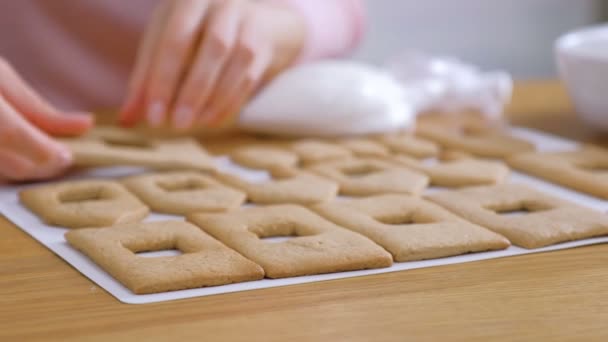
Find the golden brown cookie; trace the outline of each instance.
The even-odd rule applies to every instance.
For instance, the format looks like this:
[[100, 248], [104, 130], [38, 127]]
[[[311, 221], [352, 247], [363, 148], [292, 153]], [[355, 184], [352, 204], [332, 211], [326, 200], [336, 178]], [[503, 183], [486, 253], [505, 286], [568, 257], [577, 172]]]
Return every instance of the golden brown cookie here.
[[33, 187], [21, 191], [19, 195], [21, 203], [37, 215], [47, 224], [68, 228], [99, 227], [112, 225], [120, 223], [128, 223], [141, 221], [148, 215], [149, 209], [118, 182], [106, 180], [86, 180], [82, 181], [68, 181]]
[[[274, 205], [276, 206], [245, 208], [222, 214], [192, 214], [188, 219], [222, 242], [263, 267], [268, 278], [279, 278], [385, 267], [392, 265], [391, 255], [367, 238], [335, 225], [305, 208], [293, 205]], [[264, 241], [264, 237], [288, 236], [293, 238], [286, 241], [275, 243]]]
[[583, 147], [576, 151], [562, 152], [535, 152], [515, 155], [507, 159], [507, 163], [514, 168], [537, 177], [595, 196], [608, 200], [608, 151], [594, 147]]
[[246, 195], [242, 192], [224, 185], [204, 174], [192, 171], [174, 171], [176, 172], [157, 173], [133, 176], [123, 180], [123, 184], [156, 212], [168, 214], [183, 215], [194, 212], [215, 212], [224, 211], [238, 207], [245, 201]]
[[299, 172], [295, 176], [287, 178], [272, 180], [260, 183], [255, 183], [242, 179], [237, 176], [223, 173], [214, 175], [221, 182], [238, 189], [246, 193], [248, 201], [258, 204], [274, 204], [289, 203], [307, 205], [314, 204], [332, 199], [337, 195], [338, 189], [338, 185], [334, 182], [315, 175], [304, 172]]
[[[211, 237], [192, 224], [181, 221], [158, 221], [154, 222], [125, 224], [104, 228], [91, 228], [68, 232], [64, 237], [72, 246], [81, 251], [125, 286], [137, 294], [145, 294], [220, 285], [262, 279], [264, 275], [262, 268]], [[178, 249], [183, 254], [173, 256], [141, 257], [136, 253], [143, 252], [169, 250]]]
[[345, 147], [351, 151], [355, 156], [360, 157], [387, 157], [390, 153], [388, 148], [380, 143], [370, 138], [358, 138], [352, 137], [350, 138], [342, 138], [337, 140], [338, 144]]
[[416, 197], [405, 195], [382, 195], [368, 198], [329, 202], [311, 207], [314, 211], [337, 224], [364, 235], [388, 250], [398, 262], [438, 258], [476, 252], [503, 249], [507, 248], [510, 244], [506, 238], [462, 219], [435, 204]]
[[385, 145], [392, 153], [401, 154], [405, 154], [419, 159], [435, 157], [438, 155], [440, 150], [438, 145], [431, 141], [417, 137], [410, 133], [399, 132], [401, 133], [388, 133], [377, 137], [378, 141]]
[[489, 127], [482, 127], [468, 123], [464, 121], [459, 125], [448, 125], [426, 124], [419, 125], [416, 130], [417, 135], [435, 142], [445, 148], [458, 150], [470, 153], [480, 157], [499, 158], [505, 158], [516, 153], [520, 153], [534, 150], [534, 144], [512, 136], [500, 129]]
[[500, 162], [476, 159], [465, 159], [427, 164], [418, 160], [402, 155], [391, 157], [394, 162], [425, 174], [430, 178], [430, 185], [444, 187], [458, 187], [497, 184], [503, 182], [509, 174], [509, 169], [504, 164]]
[[339, 190], [340, 194], [348, 196], [367, 196], [388, 193], [395, 193], [418, 194], [422, 192], [428, 184], [428, 177], [422, 174], [392, 163], [370, 158], [351, 158], [347, 159], [318, 163], [310, 167], [309, 170], [329, 179], [336, 181], [339, 185]]
[[188, 138], [162, 139], [150, 139], [132, 132], [115, 128], [97, 128], [88, 135], [77, 138], [61, 139], [61, 142], [68, 146], [73, 154], [75, 166], [114, 166], [118, 165], [139, 166], [161, 169], [190, 169], [204, 171], [211, 171], [215, 169], [211, 158], [206, 152], [194, 139]]
[[248, 168], [266, 170], [272, 173], [272, 170], [278, 169], [295, 168], [298, 166], [299, 160], [298, 156], [293, 152], [279, 146], [261, 145], [253, 145], [235, 149], [230, 155], [231, 159], [236, 163]]
[[321, 140], [311, 139], [302, 139], [291, 144], [290, 148], [299, 158], [300, 164], [305, 166], [320, 162], [346, 158], [352, 156], [352, 152], [347, 148], [338, 144], [333, 143]]
[[476, 187], [453, 191], [438, 192], [429, 196], [430, 200], [450, 210], [460, 216], [470, 221], [492, 230], [508, 238], [513, 244], [526, 248], [537, 248], [557, 243], [594, 237], [608, 234], [608, 217], [604, 214], [554, 197], [520, 184], [504, 184], [500, 185]]

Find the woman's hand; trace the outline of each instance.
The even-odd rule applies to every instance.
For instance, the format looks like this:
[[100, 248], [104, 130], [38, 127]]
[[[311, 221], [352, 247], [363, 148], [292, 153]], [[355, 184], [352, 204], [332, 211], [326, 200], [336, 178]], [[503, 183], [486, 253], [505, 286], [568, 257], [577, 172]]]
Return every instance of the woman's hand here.
[[64, 171], [71, 163], [71, 154], [69, 150], [46, 134], [67, 135], [77, 135], [86, 132], [93, 124], [92, 117], [85, 115], [70, 115], [59, 111], [52, 107], [39, 96], [24, 82], [7, 62], [0, 57], [0, 182], [31, 180], [49, 178], [57, 175]]
[[152, 126], [158, 126], [166, 122], [178, 129], [187, 129], [194, 125], [217, 126], [225, 123], [236, 115], [260, 85], [290, 65], [298, 55], [303, 44], [305, 31], [304, 22], [292, 8], [277, 5], [277, 1], [251, 0], [165, 0], [159, 7], [153, 17], [140, 47], [127, 98], [120, 115], [121, 123], [128, 126], [136, 124], [145, 119]]

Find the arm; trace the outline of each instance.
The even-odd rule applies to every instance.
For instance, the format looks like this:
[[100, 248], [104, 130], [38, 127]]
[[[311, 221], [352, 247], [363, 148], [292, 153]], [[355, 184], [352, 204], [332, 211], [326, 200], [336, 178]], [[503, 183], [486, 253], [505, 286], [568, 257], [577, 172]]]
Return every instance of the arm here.
[[303, 16], [307, 29], [307, 37], [300, 55], [298, 61], [303, 62], [323, 58], [338, 57], [352, 52], [361, 40], [365, 29], [365, 10], [361, 0], [269, 0], [276, 2], [281, 2], [291, 6]]

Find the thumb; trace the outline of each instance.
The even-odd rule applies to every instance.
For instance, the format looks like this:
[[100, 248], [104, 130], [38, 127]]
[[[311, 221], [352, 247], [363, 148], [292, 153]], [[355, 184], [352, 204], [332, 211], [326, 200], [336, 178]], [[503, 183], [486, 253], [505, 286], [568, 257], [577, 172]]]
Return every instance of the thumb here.
[[3, 96], [10, 104], [14, 108], [30, 122], [42, 130], [50, 134], [57, 135], [79, 135], [84, 133], [93, 126], [94, 122], [93, 117], [90, 113], [84, 113], [76, 115], [61, 112], [52, 106], [34, 91], [17, 73], [8, 63], [0, 60], [0, 92]]

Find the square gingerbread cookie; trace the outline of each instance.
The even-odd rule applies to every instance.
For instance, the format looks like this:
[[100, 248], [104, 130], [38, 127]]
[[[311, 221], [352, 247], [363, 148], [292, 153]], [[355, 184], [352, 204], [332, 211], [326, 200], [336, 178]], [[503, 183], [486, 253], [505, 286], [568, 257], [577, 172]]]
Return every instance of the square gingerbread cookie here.
[[[158, 221], [152, 222], [119, 225], [105, 228], [91, 228], [68, 232], [65, 236], [70, 245], [81, 251], [135, 294], [145, 294], [220, 285], [261, 279], [264, 275], [262, 268], [208, 235], [195, 226], [183, 221]], [[182, 254], [173, 256], [146, 257], [138, 256], [139, 252], [170, 250], [177, 249]]]
[[542, 247], [558, 243], [600, 236], [608, 235], [608, 216], [604, 213], [596, 211], [544, 193], [521, 184], [503, 184], [501, 185], [473, 187], [459, 190], [439, 192], [428, 196], [430, 200], [444, 207], [467, 220], [492, 230], [508, 238], [513, 244], [529, 249]]
[[468, 253], [504, 249], [511, 245], [506, 238], [488, 230], [464, 220], [435, 204], [416, 197], [405, 195], [381, 195], [360, 199], [354, 199], [342, 201], [333, 201], [311, 207], [316, 212], [339, 225], [347, 228], [368, 237], [383, 247], [392, 254], [395, 261], [400, 262], [438, 258]]
[[[196, 224], [202, 229], [238, 252], [262, 266], [268, 278], [280, 278], [386, 267], [392, 264], [391, 255], [367, 238], [331, 223], [306, 208], [294, 205], [275, 205], [263, 207], [244, 208], [221, 214], [193, 214], [188, 216], [188, 220]], [[264, 238], [278, 236], [292, 237], [286, 241], [275, 243], [264, 241]]]

